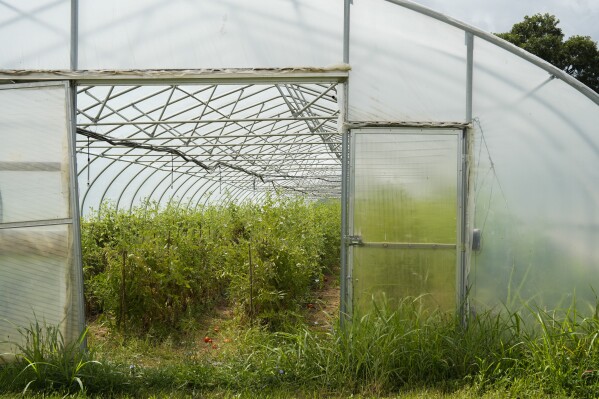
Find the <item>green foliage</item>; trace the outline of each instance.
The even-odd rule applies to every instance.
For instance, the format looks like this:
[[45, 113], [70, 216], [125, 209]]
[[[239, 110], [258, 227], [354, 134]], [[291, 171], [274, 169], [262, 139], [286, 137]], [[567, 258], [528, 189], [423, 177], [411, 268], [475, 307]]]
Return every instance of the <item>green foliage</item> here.
[[531, 308], [525, 316], [534, 319], [526, 322], [521, 316], [514, 314], [513, 318], [521, 328], [517, 330], [519, 343], [508, 354], [514, 359], [513, 366], [500, 373], [499, 380], [504, 384], [508, 383], [531, 390], [535, 387], [542, 387], [542, 394], [546, 395], [557, 394], [578, 397], [595, 397], [599, 384], [599, 347], [597, 341], [599, 334], [599, 320], [595, 317], [583, 317], [576, 309], [574, 302], [570, 308], [560, 311], [548, 311]]
[[[373, 312], [328, 332], [316, 332], [304, 327], [291, 331], [273, 333], [261, 326], [237, 330], [234, 348], [209, 356], [181, 356], [178, 361], [153, 367], [133, 366], [121, 359], [120, 353], [103, 353], [102, 364], [92, 361], [93, 357], [80, 351], [80, 346], [67, 347], [53, 342], [60, 342], [59, 336], [50, 330], [49, 339], [43, 337], [43, 328], [31, 327], [33, 338], [22, 348], [24, 360], [0, 368], [0, 393], [21, 392], [80, 392], [79, 378], [87, 395], [139, 397], [217, 396], [221, 393], [243, 394], [249, 397], [268, 395], [272, 392], [314, 392], [315, 397], [327, 396], [346, 397], [355, 394], [377, 397], [408, 392], [436, 392], [435, 397], [559, 397], [594, 398], [599, 390], [599, 320], [595, 316], [583, 317], [574, 306], [562, 311], [549, 312], [530, 308], [526, 313], [490, 312], [471, 316], [465, 326], [449, 313], [427, 310], [420, 298], [406, 298], [392, 310], [383, 304], [376, 304]], [[68, 372], [60, 372], [67, 364]]]
[[589, 36], [572, 36], [564, 42], [562, 49], [564, 60], [563, 68], [565, 71], [596, 91], [599, 92], [599, 50], [596, 43]]
[[557, 26], [559, 21], [555, 16], [548, 14], [536, 14], [532, 16], [525, 16], [524, 21], [514, 24], [510, 32], [498, 34], [498, 36], [522, 48], [531, 53], [536, 55], [553, 64], [560, 67], [563, 63], [561, 49], [564, 36], [562, 30]]
[[36, 321], [28, 328], [18, 329], [24, 340], [24, 344], [14, 343], [16, 350], [14, 362], [0, 369], [0, 385], [9, 391], [16, 389], [22, 390], [23, 394], [29, 391], [59, 391], [63, 392], [84, 391], [84, 383], [90, 376], [90, 371], [97, 362], [93, 359], [91, 355], [83, 350], [83, 344], [88, 330], [83, 331], [77, 340], [67, 343], [64, 338], [62, 333], [57, 326], [42, 324]]
[[147, 204], [128, 214], [105, 204], [98, 212], [82, 222], [82, 246], [88, 314], [109, 314], [122, 331], [145, 332], [162, 335], [177, 327], [187, 318], [193, 318], [209, 312], [216, 304], [227, 300], [235, 304], [241, 318], [259, 320], [274, 327], [282, 327], [299, 309], [299, 304], [323, 273], [339, 265], [339, 251], [340, 211], [338, 202], [314, 203], [281, 197], [268, 197], [263, 204], [232, 204], [225, 206], [208, 206], [196, 210], [170, 205], [161, 210], [157, 204]]
[[[464, 389], [475, 389], [481, 395], [487, 391], [501, 389], [521, 397], [555, 396], [588, 398], [595, 397], [599, 387], [599, 320], [595, 317], [583, 317], [572, 307], [562, 311], [548, 312], [536, 309], [528, 309], [527, 313], [489, 312], [470, 317], [465, 326], [451, 314], [427, 310], [420, 298], [405, 298], [399, 307], [395, 306], [392, 311], [385, 306], [375, 306], [373, 312], [355, 320], [344, 329], [340, 328], [324, 335], [303, 329], [290, 333], [278, 333], [263, 339], [263, 345], [254, 345], [251, 354], [245, 354], [247, 359], [259, 359], [249, 363], [262, 365], [262, 371], [253, 375], [251, 380], [258, 385], [286, 384], [336, 392], [363, 393], [378, 395], [428, 387], [447, 392]], [[283, 374], [273, 377], [272, 369], [284, 370]]]
[[497, 34], [498, 36], [549, 62], [573, 76], [594, 90], [599, 92], [599, 50], [596, 43], [589, 36], [573, 36], [564, 41], [564, 34], [558, 26], [559, 21], [555, 16], [548, 14], [536, 14], [532, 16], [525, 16], [523, 21], [515, 24], [509, 32]]

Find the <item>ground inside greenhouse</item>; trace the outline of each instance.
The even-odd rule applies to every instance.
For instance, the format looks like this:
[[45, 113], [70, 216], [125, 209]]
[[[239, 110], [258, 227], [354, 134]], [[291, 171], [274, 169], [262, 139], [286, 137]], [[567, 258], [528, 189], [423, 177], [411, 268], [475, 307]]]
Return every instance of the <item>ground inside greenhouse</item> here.
[[[192, 322], [186, 328], [187, 332], [176, 337], [172, 336], [162, 340], [156, 340], [153, 336], [135, 337], [113, 331], [109, 322], [101, 317], [88, 321], [88, 345], [91, 350], [102, 356], [109, 356], [117, 362], [130, 364], [133, 368], [146, 367], [157, 367], [181, 363], [185, 359], [189, 360], [212, 359], [217, 360], [221, 357], [236, 350], [240, 340], [239, 334], [243, 334], [244, 327], [239, 324], [231, 305], [221, 304], [210, 314]], [[302, 313], [306, 327], [315, 332], [331, 331], [339, 315], [340, 295], [339, 275], [328, 275], [323, 277], [321, 287], [313, 290], [310, 300], [302, 304]]]

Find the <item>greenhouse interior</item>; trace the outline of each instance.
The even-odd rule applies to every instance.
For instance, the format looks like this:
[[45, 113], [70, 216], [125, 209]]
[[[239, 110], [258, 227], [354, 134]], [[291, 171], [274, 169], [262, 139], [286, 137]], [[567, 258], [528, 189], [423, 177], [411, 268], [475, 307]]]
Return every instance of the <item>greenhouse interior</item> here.
[[3, 3], [0, 28], [3, 51], [0, 67], [0, 342], [37, 317], [58, 325], [67, 339], [76, 339], [84, 325], [80, 219], [108, 201], [118, 209], [130, 210], [146, 201], [190, 207], [226, 202], [263, 201], [272, 193], [318, 201], [341, 201], [341, 313], [347, 315], [367, 311], [373, 299], [392, 302], [402, 297], [423, 295], [428, 306], [462, 312], [528, 303], [551, 309], [575, 301], [580, 310], [594, 311], [599, 280], [599, 95], [562, 71], [495, 36], [407, 0], [206, 1], [194, 4], [184, 1], [37, 1]]

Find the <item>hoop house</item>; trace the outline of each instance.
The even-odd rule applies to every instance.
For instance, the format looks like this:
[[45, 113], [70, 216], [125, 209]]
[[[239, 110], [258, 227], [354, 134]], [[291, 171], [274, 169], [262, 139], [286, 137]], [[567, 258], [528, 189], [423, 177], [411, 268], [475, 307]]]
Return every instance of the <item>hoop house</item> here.
[[260, 201], [269, 190], [312, 198], [340, 198], [342, 205], [342, 312], [366, 312], [374, 301], [421, 295], [430, 306], [449, 309], [531, 303], [548, 307], [559, 306], [575, 295], [581, 308], [593, 304], [599, 264], [599, 185], [599, 95], [556, 68], [494, 36], [406, 0], [207, 1], [196, 3], [180, 0], [37, 1], [0, 3], [0, 40], [4, 48], [0, 63], [0, 239], [0, 340], [15, 336], [15, 326], [26, 325], [35, 317], [60, 326], [70, 341], [83, 327], [79, 216], [109, 199], [120, 209], [129, 209], [146, 199], [195, 207], [213, 201]]

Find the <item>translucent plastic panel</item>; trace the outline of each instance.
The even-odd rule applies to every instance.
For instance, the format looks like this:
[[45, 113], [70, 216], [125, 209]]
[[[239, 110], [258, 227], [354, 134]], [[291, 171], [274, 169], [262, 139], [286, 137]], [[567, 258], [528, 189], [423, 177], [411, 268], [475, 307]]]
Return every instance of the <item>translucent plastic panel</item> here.
[[473, 295], [477, 302], [487, 305], [506, 303], [514, 309], [528, 303], [550, 308], [568, 306], [575, 295], [580, 308], [593, 307], [596, 299], [592, 289], [598, 290], [599, 254], [599, 212], [596, 207], [599, 202], [599, 170], [596, 166], [599, 160], [599, 107], [572, 87], [512, 54], [477, 39], [475, 46], [474, 95], [475, 137], [476, 141], [474, 186], [476, 202], [475, 227], [482, 228], [482, 251], [475, 256], [470, 277]]
[[360, 235], [365, 242], [456, 243], [457, 146], [457, 134], [432, 134], [430, 130], [427, 134], [403, 134], [395, 132], [381, 133], [357, 133], [353, 139], [354, 151], [354, 183], [353, 187], [354, 235]]
[[136, 68], [242, 68], [308, 66], [328, 66], [342, 62], [343, 1], [304, 0], [291, 2], [272, 0], [253, 1], [237, 0], [226, 1], [216, 0], [193, 2], [182, 0], [140, 0], [130, 1], [110, 0], [106, 1], [86, 1], [80, 3], [80, 29], [79, 64], [82, 69], [115, 68], [119, 69]]
[[83, 317], [79, 312], [78, 294], [79, 289], [73, 267], [72, 248], [67, 243], [72, 242], [72, 233], [69, 225], [27, 228], [0, 229], [0, 302], [1, 306], [0, 329], [0, 353], [14, 353], [15, 349], [11, 342], [21, 343], [22, 338], [16, 330], [15, 326], [27, 327], [37, 319], [41, 324], [59, 325], [66, 340], [70, 341], [78, 336], [80, 325], [78, 321]]
[[70, 65], [70, 1], [42, 0], [10, 0], [0, 2], [0, 46], [2, 50], [2, 57], [0, 57], [0, 69], [68, 69]]
[[411, 301], [417, 297], [422, 297], [422, 304], [426, 307], [444, 310], [455, 310], [456, 302], [456, 276], [455, 272], [456, 258], [456, 251], [452, 249], [403, 249], [358, 247], [353, 250], [354, 278], [353, 294], [354, 300], [354, 312], [362, 313], [372, 309], [373, 303], [380, 304], [384, 302], [393, 307], [406, 298]]
[[[26, 328], [37, 319], [40, 324], [59, 326], [67, 342], [76, 338], [80, 331], [83, 321], [81, 297], [81, 273], [79, 260], [74, 257], [71, 198], [69, 133], [66, 88], [65, 84], [39, 84], [35, 85], [14, 85], [0, 87], [0, 207], [0, 353], [15, 353], [15, 344], [24, 338], [18, 332], [18, 328]], [[52, 224], [38, 227], [24, 227], [29, 224]]]
[[355, 0], [351, 9], [350, 63], [352, 67], [349, 82], [349, 119], [356, 121], [463, 121], [466, 116], [466, 56], [465, 33], [461, 30], [383, 0], [370, 1]]
[[0, 194], [2, 201], [0, 223], [66, 218], [70, 217], [69, 162], [67, 116], [65, 105], [65, 85], [29, 88], [0, 90], [0, 177]]
[[458, 135], [458, 131], [399, 129], [393, 131], [377, 129], [356, 132], [352, 138], [353, 181], [351, 191], [351, 217], [352, 235], [360, 237], [360, 245], [351, 247], [350, 258], [352, 263], [354, 311], [365, 312], [372, 308], [372, 302], [387, 301], [391, 307], [405, 297], [415, 297], [424, 295], [424, 306], [443, 309], [454, 309], [456, 294], [456, 274]]

